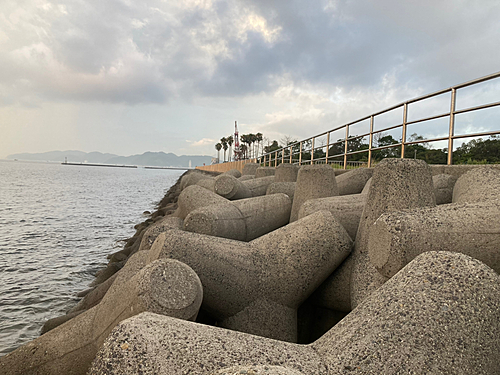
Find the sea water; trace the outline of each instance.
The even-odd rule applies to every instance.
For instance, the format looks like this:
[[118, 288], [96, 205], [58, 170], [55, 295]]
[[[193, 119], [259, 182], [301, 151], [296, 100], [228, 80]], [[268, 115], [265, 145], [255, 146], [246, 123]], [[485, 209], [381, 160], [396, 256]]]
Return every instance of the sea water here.
[[32, 163], [0, 161], [0, 356], [7, 354], [16, 348], [39, 336], [41, 327], [46, 320], [62, 315], [77, 303], [76, 293], [86, 288], [93, 279], [96, 272], [107, 264], [106, 256], [123, 246], [121, 240], [131, 237], [135, 232], [133, 225], [145, 220], [144, 211], [153, 211], [156, 204], [184, 171], [78, 166], [42, 163]]

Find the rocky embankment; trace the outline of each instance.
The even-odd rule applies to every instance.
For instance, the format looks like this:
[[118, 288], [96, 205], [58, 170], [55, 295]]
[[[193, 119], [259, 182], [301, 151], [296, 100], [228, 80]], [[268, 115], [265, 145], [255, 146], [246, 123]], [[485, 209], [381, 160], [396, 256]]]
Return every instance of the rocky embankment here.
[[109, 256], [109, 265], [98, 274], [90, 289], [80, 293], [81, 301], [67, 315], [48, 321], [43, 335], [0, 359], [0, 374], [330, 374], [420, 374], [500, 374], [497, 354], [500, 350], [500, 219], [500, 169], [496, 166], [429, 166], [422, 161], [407, 159], [386, 159], [373, 168], [339, 172], [326, 165], [263, 167], [247, 163], [242, 174], [234, 169], [223, 174], [189, 171], [172, 186], [148, 220], [137, 225], [135, 235], [127, 241], [123, 249]]

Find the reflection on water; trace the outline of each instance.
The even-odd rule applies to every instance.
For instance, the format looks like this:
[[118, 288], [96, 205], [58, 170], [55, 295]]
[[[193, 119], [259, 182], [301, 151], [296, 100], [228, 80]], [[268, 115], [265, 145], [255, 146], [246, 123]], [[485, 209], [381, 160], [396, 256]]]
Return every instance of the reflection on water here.
[[153, 211], [155, 203], [161, 199], [168, 188], [176, 182], [182, 171], [66, 166], [56, 164], [10, 162], [0, 162], [0, 356], [37, 337], [43, 324], [46, 320], [63, 314], [76, 303], [75, 293], [87, 287], [96, 271], [106, 264], [106, 255], [117, 250], [118, 240], [132, 236], [134, 232], [133, 226], [144, 219], [142, 212], [146, 210]]

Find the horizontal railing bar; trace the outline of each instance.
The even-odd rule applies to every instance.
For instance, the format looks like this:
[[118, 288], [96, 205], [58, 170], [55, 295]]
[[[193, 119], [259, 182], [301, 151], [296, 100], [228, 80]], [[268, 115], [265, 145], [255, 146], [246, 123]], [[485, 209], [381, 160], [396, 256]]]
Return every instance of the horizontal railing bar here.
[[405, 124], [409, 125], [422, 122], [428, 121], [436, 119], [445, 117], [450, 116], [450, 115], [449, 111], [448, 113], [445, 113], [437, 115], [432, 116], [425, 118], [420, 119], [411, 121], [407, 121], [407, 123]]
[[459, 110], [454, 111], [455, 114], [459, 114], [473, 111], [478, 110], [485, 109], [493, 107], [498, 106], [500, 105], [500, 101], [496, 102], [490, 103], [489, 104], [472, 107], [467, 108]]
[[374, 134], [386, 131], [396, 129], [394, 128], [402, 127], [403, 125], [402, 123], [400, 124], [389, 127], [378, 130], [375, 130], [371, 133]]
[[500, 134], [500, 131], [495, 131], [491, 132], [486, 132], [467, 134], [455, 135], [451, 138], [456, 139], [457, 139], [473, 137], [477, 137], [493, 135]]

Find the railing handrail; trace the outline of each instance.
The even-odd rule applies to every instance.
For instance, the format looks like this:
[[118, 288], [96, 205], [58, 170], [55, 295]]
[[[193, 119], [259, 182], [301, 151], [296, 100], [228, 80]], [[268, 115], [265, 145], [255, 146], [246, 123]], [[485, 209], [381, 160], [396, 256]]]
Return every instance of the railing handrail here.
[[[345, 149], [344, 153], [335, 155], [335, 157], [344, 156], [344, 170], [347, 165], [347, 156], [368, 151], [368, 166], [371, 166], [371, 152], [388, 148], [401, 147], [401, 157], [404, 157], [405, 146], [421, 143], [441, 141], [448, 140], [448, 157], [447, 164], [452, 164], [453, 144], [453, 140], [462, 138], [500, 134], [500, 130], [488, 132], [454, 135], [454, 129], [455, 115], [493, 107], [500, 106], [500, 101], [485, 104], [466, 108], [456, 109], [456, 94], [457, 90], [494, 79], [500, 77], [500, 71], [492, 74], [475, 79], [405, 101], [339, 126], [332, 129], [290, 144], [268, 153], [263, 154], [260, 158], [265, 163], [277, 165], [278, 161], [278, 153], [281, 157], [281, 162], [285, 162], [285, 155], [289, 149], [291, 151], [287, 157], [292, 162], [292, 156], [299, 154], [298, 164], [310, 163], [312, 164], [316, 161], [327, 159], [333, 157], [328, 155], [328, 150], [331, 145], [337, 144], [345, 142]], [[406, 126], [445, 117], [450, 117], [448, 136], [414, 141], [406, 141]], [[451, 91], [450, 110], [447, 112], [411, 121], [407, 121], [407, 111], [409, 105], [450, 92]], [[373, 127], [375, 117], [402, 107], [403, 107], [403, 122], [382, 129], [374, 130]], [[378, 133], [402, 127], [402, 138], [399, 143], [377, 147], [373, 147], [373, 135]], [[347, 141], [363, 137], [370, 136], [369, 147], [365, 150], [359, 150], [351, 152], [347, 152]], [[349, 127], [370, 118], [370, 131], [363, 135], [356, 135], [351, 137], [349, 134]], [[330, 133], [346, 128], [345, 136], [342, 141], [338, 140], [334, 142], [330, 142]], [[318, 147], [314, 147], [315, 139], [327, 135], [327, 140], [326, 145], [322, 145]], [[314, 159], [314, 151], [318, 149], [322, 149], [326, 147], [326, 156]], [[302, 153], [311, 151], [311, 158], [307, 160], [302, 160]], [[310, 150], [304, 150], [303, 145], [307, 144], [307, 142], [311, 142], [312, 146]], [[299, 152], [293, 152], [293, 147], [299, 147]]]

